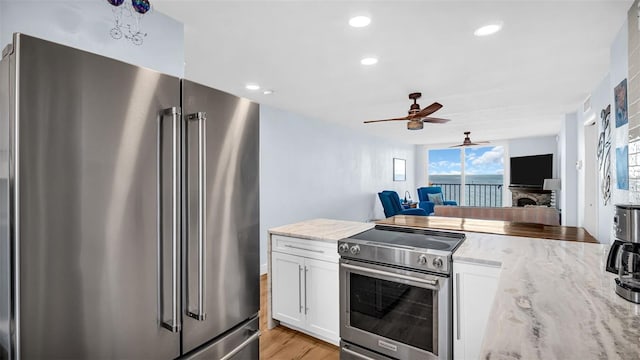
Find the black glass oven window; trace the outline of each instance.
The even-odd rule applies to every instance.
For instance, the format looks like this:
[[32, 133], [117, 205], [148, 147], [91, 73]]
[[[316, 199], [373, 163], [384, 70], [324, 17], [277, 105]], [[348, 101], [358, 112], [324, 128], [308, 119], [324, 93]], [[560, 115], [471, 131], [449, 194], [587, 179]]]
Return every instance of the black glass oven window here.
[[434, 316], [434, 290], [427, 289], [350, 273], [350, 326], [431, 352], [433, 352], [433, 342], [435, 321]]

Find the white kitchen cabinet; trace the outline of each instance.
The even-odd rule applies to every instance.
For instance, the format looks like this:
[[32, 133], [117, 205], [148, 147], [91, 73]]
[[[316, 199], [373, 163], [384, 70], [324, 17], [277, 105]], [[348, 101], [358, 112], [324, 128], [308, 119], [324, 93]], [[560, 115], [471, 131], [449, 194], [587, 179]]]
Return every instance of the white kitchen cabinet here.
[[482, 342], [497, 288], [501, 267], [457, 262], [453, 262], [454, 281], [454, 354], [454, 360], [479, 359]]
[[308, 271], [306, 278], [307, 283], [306, 290], [307, 320], [307, 326], [310, 331], [329, 339], [335, 339], [336, 344], [339, 340], [339, 281], [338, 264], [334, 263], [306, 258], [305, 261], [305, 267]]
[[337, 345], [339, 344], [339, 269], [336, 243], [299, 239], [272, 235], [271, 272], [272, 290], [271, 295], [272, 317], [284, 325]]
[[304, 262], [304, 258], [287, 254], [273, 252], [272, 255], [272, 305], [273, 317], [277, 319], [296, 326], [302, 327], [305, 323], [305, 319], [303, 306], [304, 302], [304, 281], [303, 276]]

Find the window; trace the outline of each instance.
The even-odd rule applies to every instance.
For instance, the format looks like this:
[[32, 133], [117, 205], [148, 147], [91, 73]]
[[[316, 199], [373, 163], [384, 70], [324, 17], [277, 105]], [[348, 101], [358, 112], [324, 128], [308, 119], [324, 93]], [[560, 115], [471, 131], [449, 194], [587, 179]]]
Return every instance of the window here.
[[431, 186], [440, 186], [443, 191], [444, 200], [453, 200], [461, 205], [461, 198], [460, 194], [462, 169], [461, 164], [461, 160], [462, 148], [454, 149], [433, 149], [428, 151], [428, 157], [429, 161], [428, 168], [428, 181]]
[[504, 177], [504, 151], [502, 146], [495, 146], [493, 147], [482, 147], [472, 148], [470, 147], [465, 149], [465, 164], [464, 168], [465, 184], [465, 205], [471, 206], [494, 207], [502, 207], [502, 200]]
[[[459, 205], [489, 207], [501, 207], [503, 202], [504, 180], [504, 146], [487, 146], [485, 147], [466, 147], [451, 149], [434, 149], [428, 150], [428, 181], [431, 186], [441, 186], [445, 200], [455, 200]], [[460, 191], [464, 187], [464, 194]]]

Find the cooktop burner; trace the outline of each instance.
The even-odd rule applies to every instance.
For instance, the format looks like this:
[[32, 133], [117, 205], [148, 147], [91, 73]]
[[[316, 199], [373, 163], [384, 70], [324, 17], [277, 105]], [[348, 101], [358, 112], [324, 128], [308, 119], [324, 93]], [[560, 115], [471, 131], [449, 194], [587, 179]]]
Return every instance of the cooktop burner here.
[[352, 236], [338, 242], [338, 252], [343, 259], [363, 260], [383, 264], [389, 264], [419, 270], [449, 274], [451, 270], [451, 255], [462, 243], [465, 238], [465, 234], [449, 232], [420, 229], [403, 228], [378, 225], [374, 228]]
[[375, 228], [366, 231], [352, 236], [348, 239], [355, 239], [384, 244], [397, 245], [419, 249], [432, 249], [453, 252], [463, 241], [465, 237], [464, 234], [428, 230], [400, 228], [377, 225]]

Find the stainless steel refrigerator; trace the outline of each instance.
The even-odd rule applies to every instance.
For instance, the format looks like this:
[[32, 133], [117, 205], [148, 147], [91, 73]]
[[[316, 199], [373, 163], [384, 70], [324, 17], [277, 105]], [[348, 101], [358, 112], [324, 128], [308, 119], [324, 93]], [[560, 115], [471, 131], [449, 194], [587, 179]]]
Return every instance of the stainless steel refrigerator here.
[[22, 34], [15, 34], [11, 45], [4, 48], [0, 72], [0, 359], [258, 359], [259, 263], [258, 104], [192, 82]]

